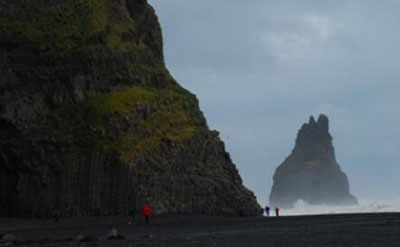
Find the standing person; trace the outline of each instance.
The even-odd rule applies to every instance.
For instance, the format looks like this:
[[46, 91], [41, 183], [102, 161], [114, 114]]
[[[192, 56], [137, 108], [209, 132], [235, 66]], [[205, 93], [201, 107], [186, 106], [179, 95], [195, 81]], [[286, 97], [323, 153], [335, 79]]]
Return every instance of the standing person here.
[[279, 215], [279, 211], [280, 211], [279, 207], [276, 207], [275, 209], [275, 213], [278, 218]]
[[149, 223], [150, 217], [152, 213], [152, 209], [147, 203], [143, 205], [141, 211], [142, 214], [145, 218], [147, 224]]
[[131, 225], [136, 225], [135, 217], [136, 215], [136, 205], [133, 205], [132, 208], [131, 208], [129, 213], [130, 219], [128, 224]]
[[266, 216], [270, 216], [270, 207], [268, 206], [265, 207]]

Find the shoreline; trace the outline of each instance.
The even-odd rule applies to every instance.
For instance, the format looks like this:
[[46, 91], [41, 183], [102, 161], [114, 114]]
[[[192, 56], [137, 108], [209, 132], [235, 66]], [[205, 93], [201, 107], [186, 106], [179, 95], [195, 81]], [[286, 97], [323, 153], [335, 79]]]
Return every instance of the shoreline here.
[[[244, 217], [193, 215], [161, 215], [153, 217], [150, 224], [128, 225], [128, 217], [118, 216], [61, 218], [60, 222], [55, 223], [50, 219], [33, 220], [29, 219], [10, 219], [0, 218], [0, 235], [11, 234], [15, 236], [16, 240], [13, 244], [19, 246], [83, 246], [154, 246], [264, 246], [319, 246], [396, 246], [400, 241], [400, 213], [354, 213], [349, 214], [315, 215], [292, 216]], [[107, 239], [113, 228], [124, 238], [114, 240]]]

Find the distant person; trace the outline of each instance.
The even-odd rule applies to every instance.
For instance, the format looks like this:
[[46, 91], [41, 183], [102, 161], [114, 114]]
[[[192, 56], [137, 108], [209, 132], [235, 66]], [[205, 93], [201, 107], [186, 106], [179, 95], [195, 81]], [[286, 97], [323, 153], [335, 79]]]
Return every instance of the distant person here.
[[135, 225], [136, 223], [136, 218], [135, 220], [136, 212], [136, 207], [135, 205], [130, 209], [129, 213], [129, 217], [130, 217], [128, 224], [131, 225]]
[[239, 209], [238, 213], [239, 217], [244, 217], [244, 213], [243, 209]]
[[152, 209], [148, 204], [144, 204], [142, 207], [141, 212], [142, 214], [145, 218], [147, 224], [149, 223], [151, 214], [152, 214]]
[[279, 207], [276, 207], [275, 209], [275, 213], [278, 218], [280, 210]]
[[270, 216], [270, 207], [268, 206], [266, 206], [265, 209], [266, 216]]

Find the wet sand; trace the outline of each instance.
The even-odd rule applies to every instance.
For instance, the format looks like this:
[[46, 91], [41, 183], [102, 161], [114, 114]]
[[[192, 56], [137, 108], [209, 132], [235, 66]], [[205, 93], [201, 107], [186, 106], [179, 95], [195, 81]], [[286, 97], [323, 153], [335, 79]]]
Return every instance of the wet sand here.
[[[149, 225], [142, 223], [133, 226], [129, 225], [127, 217], [86, 217], [61, 219], [59, 223], [55, 223], [51, 220], [11, 219], [0, 219], [0, 234], [14, 234], [16, 239], [13, 244], [17, 246], [122, 246], [159, 246], [173, 247], [227, 246], [233, 247], [240, 246], [278, 246], [313, 247], [330, 246], [369, 247], [400, 246], [400, 213], [380, 213], [378, 214], [347, 214], [335, 215], [301, 216], [261, 217], [257, 218], [247, 217], [231, 217], [172, 215], [154, 217]], [[114, 227], [126, 239], [114, 240], [107, 239], [107, 235]], [[12, 244], [3, 242], [0, 246], [9, 246]], [[81, 234], [81, 242], [77, 239]]]

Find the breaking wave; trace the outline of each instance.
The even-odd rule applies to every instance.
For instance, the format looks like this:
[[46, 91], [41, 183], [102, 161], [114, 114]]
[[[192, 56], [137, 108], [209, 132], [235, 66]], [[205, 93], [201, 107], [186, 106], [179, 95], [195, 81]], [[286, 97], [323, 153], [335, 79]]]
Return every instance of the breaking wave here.
[[353, 213], [367, 213], [390, 212], [400, 212], [400, 199], [388, 200], [383, 200], [359, 199], [359, 205], [351, 206], [343, 206], [321, 205], [310, 205], [305, 202], [300, 200], [296, 203], [293, 209], [282, 210], [282, 214], [287, 215], [311, 215], [330, 214]]

